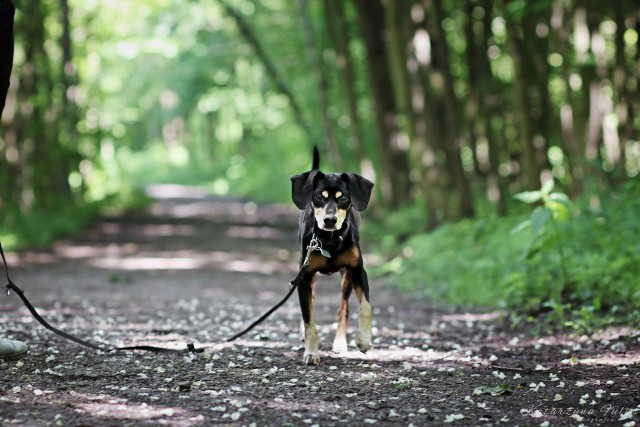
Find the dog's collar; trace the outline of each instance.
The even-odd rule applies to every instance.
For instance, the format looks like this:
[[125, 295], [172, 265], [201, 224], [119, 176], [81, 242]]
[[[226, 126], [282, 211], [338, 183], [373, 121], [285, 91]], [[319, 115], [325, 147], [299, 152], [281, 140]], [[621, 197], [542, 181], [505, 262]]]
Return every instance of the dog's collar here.
[[312, 240], [318, 240], [323, 246], [329, 245], [329, 246], [341, 243], [344, 239], [343, 237], [344, 229], [336, 230], [331, 231], [323, 230], [314, 232], [312, 236]]

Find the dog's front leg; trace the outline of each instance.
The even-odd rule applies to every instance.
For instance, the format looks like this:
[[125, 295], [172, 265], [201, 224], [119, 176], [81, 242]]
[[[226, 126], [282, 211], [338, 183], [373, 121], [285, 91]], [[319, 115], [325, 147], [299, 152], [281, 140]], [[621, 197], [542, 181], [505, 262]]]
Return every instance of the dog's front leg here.
[[338, 320], [336, 333], [333, 345], [333, 351], [336, 353], [346, 353], [348, 349], [347, 340], [347, 327], [349, 310], [348, 305], [348, 300], [352, 290], [351, 274], [348, 270], [344, 269], [341, 272], [342, 277], [341, 286], [341, 296], [338, 314]]
[[316, 278], [315, 272], [305, 274], [302, 281], [298, 286], [298, 292], [304, 328], [304, 339], [305, 349], [303, 358], [304, 364], [319, 364], [320, 361], [317, 330], [314, 319], [315, 282]]
[[358, 316], [358, 329], [356, 335], [356, 344], [361, 352], [365, 353], [372, 347], [372, 310], [369, 301], [369, 287], [366, 273], [364, 269], [360, 268], [352, 272], [353, 286], [358, 300], [360, 304]]

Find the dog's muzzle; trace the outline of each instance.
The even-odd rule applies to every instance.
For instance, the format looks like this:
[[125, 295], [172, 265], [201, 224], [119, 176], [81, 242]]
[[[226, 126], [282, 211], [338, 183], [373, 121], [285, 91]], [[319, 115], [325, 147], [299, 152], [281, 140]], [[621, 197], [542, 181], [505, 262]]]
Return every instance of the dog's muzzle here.
[[332, 230], [336, 229], [336, 226], [338, 222], [338, 218], [335, 216], [331, 216], [333, 217], [325, 217], [324, 220], [324, 228], [328, 230]]
[[316, 222], [319, 228], [326, 231], [335, 231], [341, 229], [347, 216], [347, 211], [340, 209], [331, 213], [327, 213], [327, 212], [321, 209], [316, 209], [315, 216]]

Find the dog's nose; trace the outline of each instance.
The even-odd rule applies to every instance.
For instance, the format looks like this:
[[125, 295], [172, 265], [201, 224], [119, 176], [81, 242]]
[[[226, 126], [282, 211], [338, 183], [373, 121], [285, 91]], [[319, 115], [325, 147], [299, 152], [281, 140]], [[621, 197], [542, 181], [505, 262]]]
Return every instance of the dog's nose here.
[[324, 219], [324, 222], [325, 226], [330, 227], [335, 227], [337, 223], [337, 217], [328, 217]]

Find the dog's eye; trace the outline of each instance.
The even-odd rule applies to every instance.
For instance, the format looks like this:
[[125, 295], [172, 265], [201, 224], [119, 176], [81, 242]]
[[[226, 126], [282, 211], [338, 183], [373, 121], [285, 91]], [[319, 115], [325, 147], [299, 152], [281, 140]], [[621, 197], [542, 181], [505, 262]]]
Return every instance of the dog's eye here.
[[337, 199], [337, 200], [338, 205], [345, 209], [347, 205], [348, 206], [350, 202], [350, 200], [348, 196], [342, 196]]
[[324, 196], [320, 193], [316, 193], [314, 196], [314, 201], [320, 203], [324, 203]]

